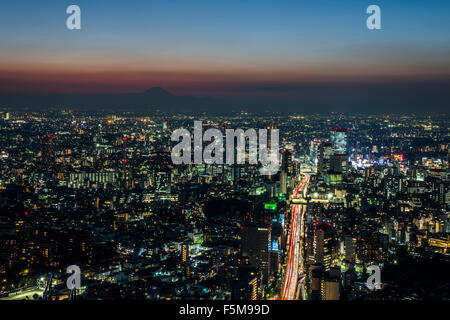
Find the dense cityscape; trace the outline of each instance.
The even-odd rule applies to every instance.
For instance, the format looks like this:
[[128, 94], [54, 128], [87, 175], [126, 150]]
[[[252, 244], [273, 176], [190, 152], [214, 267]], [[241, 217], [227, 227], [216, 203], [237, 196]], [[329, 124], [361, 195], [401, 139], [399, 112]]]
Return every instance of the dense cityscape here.
[[[112, 300], [116, 299], [189, 300], [419, 300], [427, 299], [448, 300], [450, 296], [450, 218], [449, 117], [445, 115], [384, 114], [380, 115], [330, 113], [322, 114], [241, 113], [231, 114], [191, 114], [84, 112], [71, 110], [23, 111], [4, 109], [0, 114], [0, 300]], [[172, 164], [172, 131], [178, 128], [192, 128], [194, 121], [202, 121], [204, 129], [268, 128], [280, 130], [280, 171], [272, 175], [260, 175], [259, 164]], [[66, 269], [74, 264], [81, 269], [81, 288], [68, 289]], [[367, 287], [368, 267], [378, 265], [381, 271], [381, 287], [372, 290]]]

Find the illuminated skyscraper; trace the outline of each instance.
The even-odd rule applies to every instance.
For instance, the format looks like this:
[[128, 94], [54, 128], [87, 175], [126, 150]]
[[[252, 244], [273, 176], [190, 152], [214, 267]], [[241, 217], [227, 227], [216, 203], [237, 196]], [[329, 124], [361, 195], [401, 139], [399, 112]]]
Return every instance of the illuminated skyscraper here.
[[353, 237], [351, 236], [345, 236], [344, 241], [345, 255], [345, 259], [350, 262], [354, 262], [355, 258], [355, 241]]
[[288, 184], [288, 177], [286, 172], [285, 171], [281, 171], [280, 174], [280, 193], [285, 195], [287, 194]]
[[280, 193], [285, 194], [287, 194], [288, 191], [287, 191], [290, 186], [290, 184], [291, 178], [293, 174], [292, 157], [292, 152], [288, 150], [283, 150], [281, 151], [282, 157], [281, 162], [280, 183]]
[[319, 175], [323, 176], [325, 174], [331, 169], [331, 158], [334, 153], [333, 152], [332, 144], [328, 142], [324, 142], [319, 146], [318, 165], [318, 171]]
[[331, 156], [330, 167], [331, 171], [341, 173], [346, 175], [348, 167], [348, 128], [332, 128], [330, 132], [330, 137], [332, 145], [333, 151], [333, 155]]
[[315, 226], [313, 247], [314, 253], [314, 257], [315, 263], [319, 263], [323, 265], [326, 271], [330, 269], [332, 261], [332, 246], [333, 236], [332, 227], [327, 224], [316, 224]]
[[282, 159], [281, 170], [287, 173], [288, 176], [292, 176], [292, 151], [287, 150], [283, 150], [281, 151], [282, 155]]
[[348, 128], [333, 128], [330, 130], [330, 134], [331, 142], [333, 147], [333, 151], [336, 153], [345, 154], [347, 153], [348, 143]]
[[190, 276], [190, 271], [189, 252], [189, 246], [187, 243], [183, 243], [181, 248], [182, 262], [182, 264], [184, 271], [185, 276], [188, 277]]

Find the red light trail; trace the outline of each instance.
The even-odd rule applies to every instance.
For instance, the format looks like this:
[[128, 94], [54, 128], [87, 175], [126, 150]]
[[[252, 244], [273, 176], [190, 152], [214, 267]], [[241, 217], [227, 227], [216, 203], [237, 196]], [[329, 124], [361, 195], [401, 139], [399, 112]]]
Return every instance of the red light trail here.
[[[293, 204], [291, 211], [291, 223], [290, 230], [287, 241], [287, 253], [288, 251], [286, 270], [282, 283], [281, 294], [281, 300], [293, 300], [296, 296], [299, 268], [301, 261], [301, 255], [303, 227], [303, 219], [306, 212], [306, 205], [297, 204]], [[305, 175], [293, 192], [292, 197], [294, 199], [305, 197], [307, 192], [307, 187], [309, 183], [309, 175]]]

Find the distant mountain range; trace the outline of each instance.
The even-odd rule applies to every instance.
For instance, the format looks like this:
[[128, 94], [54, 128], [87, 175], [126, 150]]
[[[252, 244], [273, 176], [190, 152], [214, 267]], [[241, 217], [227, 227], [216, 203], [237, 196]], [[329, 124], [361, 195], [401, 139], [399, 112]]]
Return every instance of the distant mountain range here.
[[[397, 84], [389, 83], [360, 84], [356, 83], [339, 84], [307, 84], [294, 87], [260, 87], [250, 88], [254, 94], [248, 94], [246, 98], [219, 98], [184, 96], [175, 95], [158, 86], [138, 93], [96, 94], [18, 94], [0, 93], [0, 108], [25, 108], [31, 110], [68, 109], [83, 111], [125, 111], [139, 113], [151, 113], [159, 110], [165, 113], [186, 113], [193, 114], [202, 112], [228, 114], [243, 110], [260, 113], [267, 112], [279, 112], [283, 113], [302, 112], [310, 113], [347, 112], [370, 113], [415, 112], [419, 113], [440, 112], [448, 114], [450, 102], [450, 81], [424, 83], [401, 83]], [[241, 89], [247, 88], [236, 88], [237, 92]]]
[[153, 87], [143, 92], [139, 93], [99, 94], [0, 94], [0, 107], [14, 107], [19, 108], [42, 109], [55, 108], [60, 109], [69, 108], [77, 110], [92, 110], [96, 111], [107, 110], [116, 110], [136, 112], [149, 112], [159, 110], [166, 112], [196, 112], [211, 111], [212, 105], [216, 110], [219, 109], [229, 107], [230, 103], [222, 100], [208, 97], [203, 98], [188, 96], [178, 96], [171, 93], [160, 87]]

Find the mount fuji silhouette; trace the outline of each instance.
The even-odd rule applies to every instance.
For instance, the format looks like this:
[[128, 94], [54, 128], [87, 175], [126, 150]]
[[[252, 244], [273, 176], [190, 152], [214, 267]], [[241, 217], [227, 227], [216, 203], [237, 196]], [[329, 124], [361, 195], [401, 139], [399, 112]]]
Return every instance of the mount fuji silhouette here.
[[0, 94], [0, 107], [9, 107], [24, 108], [36, 110], [52, 108], [61, 109], [65, 109], [69, 108], [82, 111], [92, 110], [96, 111], [107, 110], [112, 110], [136, 112], [149, 112], [158, 110], [171, 113], [178, 112], [198, 112], [211, 111], [212, 108], [217, 110], [225, 108], [231, 105], [223, 100], [206, 97], [180, 96], [171, 93], [160, 87], [153, 87], [143, 92], [136, 93], [100, 94]]

